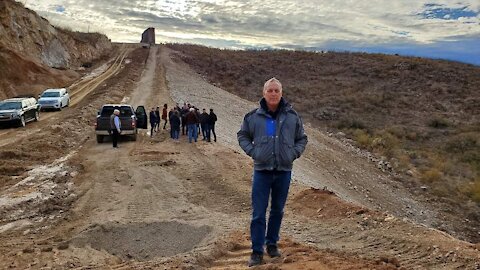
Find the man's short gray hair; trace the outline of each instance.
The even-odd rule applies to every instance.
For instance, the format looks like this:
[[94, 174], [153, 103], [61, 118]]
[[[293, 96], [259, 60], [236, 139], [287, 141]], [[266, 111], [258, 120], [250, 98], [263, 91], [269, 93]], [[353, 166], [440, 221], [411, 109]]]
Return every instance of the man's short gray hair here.
[[275, 83], [280, 87], [280, 91], [282, 91], [282, 85], [280, 81], [274, 77], [266, 81], [264, 85], [263, 91], [264, 93], [267, 88], [269, 84], [270, 85], [271, 83]]
[[120, 112], [118, 109], [115, 109], [114, 111], [114, 115], [115, 113], [116, 115], [121, 113]]

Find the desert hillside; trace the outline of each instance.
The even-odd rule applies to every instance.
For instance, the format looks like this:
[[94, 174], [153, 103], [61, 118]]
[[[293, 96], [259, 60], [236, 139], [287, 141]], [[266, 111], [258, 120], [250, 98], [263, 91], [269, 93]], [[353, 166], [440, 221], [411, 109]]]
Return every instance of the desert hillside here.
[[80, 76], [75, 71], [83, 65], [90, 66], [92, 61], [101, 57], [110, 52], [112, 45], [109, 39], [104, 35], [96, 33], [78, 33], [52, 26], [48, 21], [19, 3], [12, 0], [2, 0], [0, 4], [0, 95], [1, 99], [23, 94], [36, 94], [48, 87], [62, 87]]
[[437, 200], [449, 205], [458, 206], [468, 219], [478, 220], [478, 213], [468, 213], [480, 200], [480, 94], [478, 87], [480, 83], [480, 67], [454, 62], [393, 55], [330, 52], [320, 53], [297, 51], [241, 51], [223, 50], [199, 46], [174, 44], [168, 46], [180, 52], [177, 56], [191, 66], [209, 82], [250, 101], [258, 101], [261, 96], [261, 86], [266, 79], [275, 76], [285, 84], [284, 95], [302, 115], [305, 121], [320, 129], [346, 135], [345, 140], [353, 139], [358, 146], [373, 153], [386, 162], [378, 165], [388, 171], [392, 166], [395, 177], [414, 192], [428, 191]]

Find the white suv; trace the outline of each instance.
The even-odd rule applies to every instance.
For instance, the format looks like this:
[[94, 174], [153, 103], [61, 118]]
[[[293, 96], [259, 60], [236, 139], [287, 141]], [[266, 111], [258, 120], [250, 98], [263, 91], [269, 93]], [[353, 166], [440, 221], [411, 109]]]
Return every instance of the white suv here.
[[61, 110], [64, 107], [68, 107], [70, 102], [70, 98], [69, 94], [65, 88], [61, 88], [57, 89], [48, 89], [43, 92], [39, 97], [38, 102], [40, 106], [40, 109], [43, 110], [48, 108]]

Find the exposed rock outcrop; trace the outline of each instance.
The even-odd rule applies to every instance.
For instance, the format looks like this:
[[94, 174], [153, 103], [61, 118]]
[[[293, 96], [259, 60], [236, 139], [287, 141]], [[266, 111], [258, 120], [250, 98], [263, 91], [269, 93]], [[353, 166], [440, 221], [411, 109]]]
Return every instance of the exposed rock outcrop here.
[[[42, 88], [62, 86], [79, 76], [73, 70], [85, 63], [90, 62], [110, 52], [112, 48], [110, 40], [104, 35], [96, 33], [79, 33], [55, 27], [33, 11], [26, 8], [20, 3], [13, 0], [1, 0], [0, 5], [0, 98], [5, 98], [14, 95], [29, 93], [37, 94]], [[54, 75], [58, 78], [48, 78]]]

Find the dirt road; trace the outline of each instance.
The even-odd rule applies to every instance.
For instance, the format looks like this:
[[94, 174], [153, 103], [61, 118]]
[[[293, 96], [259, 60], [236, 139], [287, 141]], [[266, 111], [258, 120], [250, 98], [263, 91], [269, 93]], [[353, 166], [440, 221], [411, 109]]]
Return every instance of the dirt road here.
[[[244, 269], [249, 255], [248, 226], [250, 211], [250, 189], [252, 161], [238, 149], [235, 137], [242, 115], [255, 105], [208, 84], [162, 46], [149, 49], [133, 49], [124, 56], [132, 61], [116, 75], [105, 81], [105, 85], [88, 92], [68, 113], [61, 111], [58, 117], [65, 125], [42, 129], [27, 137], [24, 148], [6, 144], [0, 148], [0, 157], [18, 160], [35, 159], [31, 163], [12, 172], [8, 170], [14, 163], [3, 165], [2, 190], [0, 194], [0, 268], [148, 269]], [[408, 211], [395, 205], [411, 205], [412, 217], [429, 221], [436, 219], [427, 206], [417, 201], [405, 191], [393, 188], [389, 179], [352, 154], [348, 148], [329, 136], [309, 128], [310, 142], [306, 154], [295, 166], [294, 175], [295, 179], [287, 205], [281, 243], [282, 258], [273, 260], [268, 258], [266, 264], [256, 269], [478, 269], [480, 256], [477, 246], [456, 239], [446, 234], [412, 222], [406, 218]], [[202, 108], [214, 108], [218, 116], [218, 143], [199, 142], [190, 145], [183, 135], [179, 144], [170, 141], [168, 130], [162, 130], [151, 137], [143, 130], [136, 142], [121, 141], [119, 149], [113, 149], [108, 141], [97, 145], [91, 125], [96, 110], [103, 103], [122, 102], [149, 107], [188, 101]], [[42, 149], [42, 155], [28, 153], [28, 147]], [[325, 186], [341, 196], [329, 192], [310, 188]], [[64, 140], [60, 147], [53, 147], [54, 142]]]
[[[111, 60], [92, 72], [92, 76], [86, 76], [73, 84], [69, 87], [70, 95], [70, 102], [69, 106], [74, 106], [82, 100], [93, 91], [101, 84], [111, 77], [117, 74], [122, 67], [126, 56], [133, 50], [124, 45], [118, 49], [118, 50], [118, 54]], [[27, 137], [39, 131], [43, 125], [48, 125], [45, 120], [50, 119], [58, 119], [58, 112], [50, 112], [46, 113], [41, 113], [40, 118], [42, 121], [39, 123], [33, 123], [29, 124], [29, 128], [22, 129], [10, 128], [5, 128], [0, 131], [0, 147], [9, 144], [13, 143], [17, 140]]]

